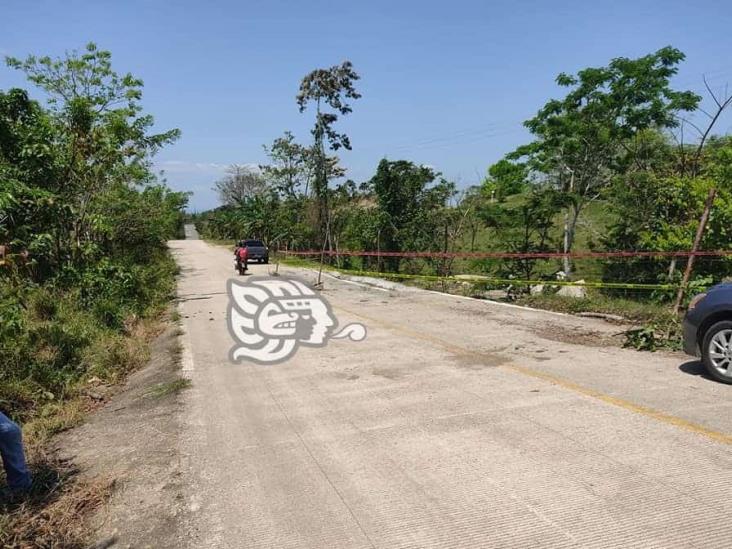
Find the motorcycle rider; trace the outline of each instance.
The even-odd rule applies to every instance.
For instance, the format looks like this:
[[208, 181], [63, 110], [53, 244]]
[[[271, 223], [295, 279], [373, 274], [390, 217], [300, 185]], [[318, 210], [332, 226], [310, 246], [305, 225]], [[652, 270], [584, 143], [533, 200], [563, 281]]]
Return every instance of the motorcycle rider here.
[[242, 274], [247, 270], [247, 262], [248, 252], [246, 247], [243, 241], [239, 241], [235, 250], [236, 266], [239, 273]]

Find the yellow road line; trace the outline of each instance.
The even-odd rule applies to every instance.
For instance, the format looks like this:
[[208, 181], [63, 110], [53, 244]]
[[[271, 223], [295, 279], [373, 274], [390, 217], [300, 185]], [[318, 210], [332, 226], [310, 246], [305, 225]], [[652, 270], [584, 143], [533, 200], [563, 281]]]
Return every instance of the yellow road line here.
[[[497, 366], [528, 377], [549, 382], [570, 391], [599, 400], [603, 402], [660, 422], [669, 425], [688, 431], [726, 445], [732, 445], [732, 435], [711, 429], [698, 424], [661, 411], [620, 398], [609, 395], [597, 390], [582, 386], [559, 376], [510, 363]], [[451, 343], [440, 338], [412, 330], [399, 325], [356, 312], [340, 306], [334, 306], [349, 314], [380, 325], [395, 332], [401, 333], [410, 337], [431, 343], [456, 355], [470, 355], [480, 357], [490, 357], [489, 353], [471, 350]]]

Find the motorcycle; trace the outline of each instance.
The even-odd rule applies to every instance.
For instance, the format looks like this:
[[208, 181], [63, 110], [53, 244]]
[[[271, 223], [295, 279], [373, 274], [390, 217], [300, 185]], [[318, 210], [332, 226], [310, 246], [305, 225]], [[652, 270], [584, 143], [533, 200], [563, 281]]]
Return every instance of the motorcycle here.
[[238, 257], [235, 261], [235, 269], [238, 273], [241, 276], [245, 274], [248, 269], [246, 262], [243, 263]]

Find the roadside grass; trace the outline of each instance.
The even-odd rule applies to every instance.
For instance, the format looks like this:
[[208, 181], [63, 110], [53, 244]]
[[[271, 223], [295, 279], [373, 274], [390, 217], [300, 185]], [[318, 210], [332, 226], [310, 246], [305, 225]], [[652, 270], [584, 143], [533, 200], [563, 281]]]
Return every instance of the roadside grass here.
[[148, 398], [160, 398], [172, 394], [176, 394], [190, 387], [192, 382], [186, 378], [179, 378], [179, 379], [169, 382], [158, 384], [154, 386], [143, 395]]
[[46, 404], [38, 412], [35, 417], [24, 425], [24, 442], [30, 456], [38, 455], [53, 436], [76, 426], [82, 423], [87, 413], [94, 407], [94, 402], [89, 398], [80, 395], [65, 401]]
[[[276, 256], [274, 263], [278, 262], [286, 266], [314, 269], [319, 269], [321, 266], [320, 262], [316, 260], [307, 259], [300, 257], [292, 257]], [[338, 267], [336, 266], [324, 263], [322, 266], [323, 271], [339, 271]]]
[[85, 520], [88, 514], [101, 507], [112, 493], [114, 482], [112, 478], [79, 479], [74, 465], [58, 458], [47, 446], [52, 436], [81, 423], [90, 406], [80, 398], [47, 407], [24, 426], [24, 444], [27, 462], [33, 478], [33, 485], [29, 493], [14, 498], [10, 497], [0, 500], [0, 546], [6, 549], [24, 549], [32, 547], [40, 547], [72, 549], [87, 547], [90, 535]]
[[121, 293], [120, 284], [97, 278], [74, 280], [73, 284], [21, 285], [0, 285], [0, 352], [4, 362], [0, 377], [0, 404], [22, 425], [28, 465], [34, 477], [32, 491], [20, 500], [0, 501], [0, 547], [18, 549], [34, 547], [75, 548], [88, 546], [89, 534], [84, 518], [104, 503], [113, 490], [114, 478], [80, 480], [72, 464], [59, 460], [51, 449], [51, 440], [54, 435], [80, 424], [88, 413], [104, 403], [128, 374], [144, 365], [149, 358], [149, 345], [162, 331], [171, 317], [167, 312], [173, 293], [177, 268], [168, 253], [151, 258], [148, 265], [130, 267], [123, 281], [126, 293]]
[[99, 478], [88, 480], [81, 480], [76, 477], [77, 472], [72, 465], [47, 455], [32, 455], [31, 460], [34, 477], [34, 485], [30, 493], [21, 500], [0, 502], [0, 542], [3, 548], [26, 549], [31, 547], [69, 549], [80, 549], [88, 547], [88, 533], [84, 520], [90, 513], [102, 507], [110, 496], [114, 488], [114, 481], [107, 478]]
[[[182, 344], [179, 339], [176, 339], [175, 343], [172, 346], [169, 351], [171, 359], [174, 365], [179, 366], [182, 360], [183, 348]], [[174, 332], [174, 336], [177, 338], [182, 334], [182, 330], [178, 327]]]
[[588, 290], [587, 297], [581, 298], [564, 296], [548, 293], [521, 296], [514, 303], [537, 308], [572, 314], [591, 312], [618, 316], [634, 323], [646, 323], [661, 320], [671, 315], [669, 306], [650, 301], [639, 301], [620, 297], [610, 296], [597, 291]]
[[101, 405], [114, 392], [114, 386], [122, 382], [127, 374], [144, 365], [149, 355], [149, 344], [164, 327], [167, 318], [157, 314], [155, 318], [140, 320], [130, 335], [104, 337], [92, 343], [84, 358], [88, 371], [86, 376], [69, 386], [65, 398], [46, 403], [37, 408], [23, 426], [25, 451], [29, 467], [34, 478], [34, 484], [30, 493], [20, 500], [0, 502], [0, 546], [4, 549], [24, 549], [32, 547], [42, 547], [72, 549], [88, 547], [90, 533], [85, 523], [87, 516], [104, 505], [114, 489], [114, 478], [79, 479], [73, 464], [59, 459], [49, 446], [53, 436], [81, 424], [86, 415]]

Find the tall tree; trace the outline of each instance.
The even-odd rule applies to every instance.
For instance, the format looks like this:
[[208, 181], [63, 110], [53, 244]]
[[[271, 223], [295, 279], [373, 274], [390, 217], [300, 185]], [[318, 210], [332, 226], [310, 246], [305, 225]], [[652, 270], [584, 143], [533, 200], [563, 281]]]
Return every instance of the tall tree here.
[[[673, 91], [669, 79], [677, 73], [678, 65], [684, 58], [684, 54], [675, 48], [665, 47], [652, 54], [637, 59], [615, 58], [605, 67], [583, 69], [575, 75], [561, 74], [556, 78], [559, 85], [571, 89], [563, 99], [549, 101], [525, 126], [536, 136], [533, 142], [516, 150], [510, 157], [514, 159], [525, 158], [530, 168], [539, 173], [571, 199], [565, 220], [563, 250], [568, 253], [572, 250], [577, 222], [586, 204], [600, 197], [611, 182], [620, 152], [632, 152], [638, 133], [649, 128], [669, 128], [677, 126], [679, 112], [695, 110], [701, 97], [689, 91]], [[571, 263], [565, 259], [565, 269], [569, 274]]]
[[[695, 175], [690, 175], [689, 158], [684, 159], [687, 163], [680, 161], [689, 152], [676, 150], [671, 142], [665, 142], [657, 155], [663, 158], [676, 154], [676, 158], [653, 163], [652, 169], [629, 173], [618, 179], [610, 189], [608, 206], [614, 218], [601, 240], [604, 247], [613, 250], [637, 250], [688, 251], [692, 246], [710, 187], [717, 191], [714, 207], [701, 242], [702, 250], [728, 249], [732, 224], [732, 137], [710, 137], [706, 142]], [[606, 262], [604, 266], [605, 277], [609, 280], [623, 280], [654, 283], [676, 281], [678, 276], [674, 259], [667, 265], [665, 260], [650, 258], [624, 259]], [[728, 274], [732, 260], [726, 258], [700, 259], [695, 264], [696, 275], [713, 275], [717, 281]]]
[[260, 166], [263, 175], [277, 191], [285, 197], [293, 198], [299, 195], [307, 195], [313, 173], [314, 166], [312, 149], [296, 142], [293, 134], [289, 131], [285, 131], [283, 136], [276, 138], [270, 146], [264, 145], [265, 152], [270, 159], [270, 164]]
[[[54, 151], [54, 179], [45, 182], [42, 187], [55, 192], [57, 200], [67, 206], [60, 214], [51, 236], [55, 243], [57, 261], [61, 259], [61, 249], [70, 249], [72, 258], [79, 261], [98, 236], [98, 219], [105, 214], [98, 206], [98, 198], [118, 184], [133, 185], [152, 182], [151, 157], [162, 146], [176, 140], [181, 133], [176, 129], [156, 134], [150, 132], [154, 122], [152, 116], [143, 114], [140, 103], [143, 82], [129, 74], [121, 75], [112, 69], [110, 52], [98, 49], [95, 44], [89, 43], [83, 52], [72, 52], [59, 59], [30, 56], [24, 60], [5, 58], [8, 65], [24, 72], [28, 79], [46, 92], [50, 111], [44, 130], [54, 137], [46, 141], [46, 148]], [[32, 157], [44, 154], [43, 149], [26, 150]]]
[[233, 164], [227, 168], [224, 176], [214, 184], [214, 189], [219, 195], [220, 201], [227, 206], [237, 206], [241, 205], [249, 199], [257, 196], [263, 193], [267, 190], [267, 184], [265, 178], [255, 169], [248, 166]]
[[350, 139], [346, 134], [337, 132], [333, 127], [339, 115], [346, 115], [353, 111], [348, 99], [357, 99], [361, 97], [354, 87], [354, 82], [360, 78], [349, 61], [345, 61], [339, 65], [335, 65], [325, 69], [316, 69], [303, 78], [296, 98], [300, 112], [304, 112], [309, 104], [314, 103], [316, 112], [316, 120], [312, 132], [314, 139], [314, 194], [318, 203], [318, 228], [324, 242], [328, 240], [328, 247], [332, 247], [327, 229], [329, 216], [328, 203], [328, 158], [326, 152], [326, 142], [330, 150], [338, 151], [341, 147], [351, 151]]
[[[479, 214], [486, 226], [495, 230], [493, 239], [498, 250], [524, 254], [551, 251], [553, 243], [551, 237], [557, 211], [566, 205], [566, 196], [549, 186], [536, 185], [529, 191], [518, 196], [510, 203], [484, 202], [480, 208]], [[538, 260], [529, 258], [503, 260], [498, 274], [522, 277], [528, 280], [534, 278]]]
[[51, 116], [35, 101], [31, 100], [25, 90], [12, 89], [7, 92], [0, 92], [0, 244], [9, 245], [8, 251], [29, 250], [37, 256], [42, 256], [50, 263], [54, 236], [61, 222], [68, 219], [69, 213], [67, 205], [57, 199], [58, 193], [62, 188], [62, 172], [57, 148], [49, 145], [57, 141], [58, 129]]
[[521, 163], [512, 162], [504, 158], [489, 167], [488, 176], [482, 183], [482, 192], [485, 198], [491, 201], [497, 201], [501, 202], [509, 196], [520, 193], [527, 188], [528, 171], [527, 167]]
[[[442, 251], [444, 220], [442, 216], [447, 201], [454, 193], [454, 185], [443, 180], [435, 182], [439, 175], [427, 166], [420, 166], [408, 161], [390, 161], [382, 159], [369, 185], [375, 195], [378, 208], [378, 249], [386, 251], [422, 250]], [[400, 258], [394, 257], [387, 262], [388, 268], [395, 272], [399, 270]]]

